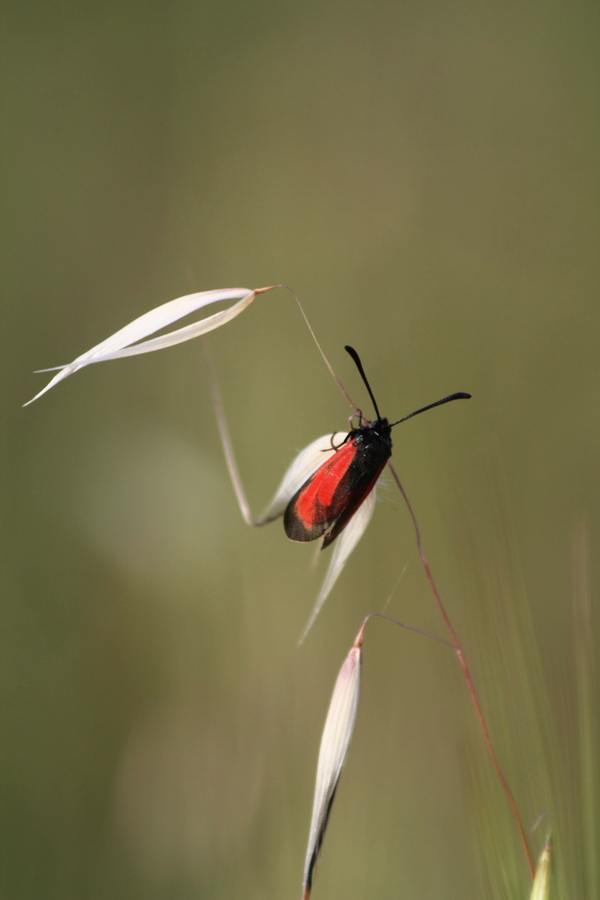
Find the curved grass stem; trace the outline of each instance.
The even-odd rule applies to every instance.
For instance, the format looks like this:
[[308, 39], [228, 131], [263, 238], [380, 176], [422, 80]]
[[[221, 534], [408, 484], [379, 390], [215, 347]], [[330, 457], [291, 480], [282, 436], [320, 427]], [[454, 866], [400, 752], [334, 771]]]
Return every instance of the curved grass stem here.
[[394, 479], [401, 493], [410, 515], [414, 527], [417, 546], [426, 577], [449, 635], [463, 672], [492, 766], [508, 801], [524, 850], [528, 867], [532, 880], [535, 876], [535, 869], [526, 833], [516, 801], [497, 758], [478, 697], [474, 682], [469, 667], [458, 638], [438, 591], [432, 572], [425, 554], [419, 526], [413, 507], [394, 467], [388, 463]]

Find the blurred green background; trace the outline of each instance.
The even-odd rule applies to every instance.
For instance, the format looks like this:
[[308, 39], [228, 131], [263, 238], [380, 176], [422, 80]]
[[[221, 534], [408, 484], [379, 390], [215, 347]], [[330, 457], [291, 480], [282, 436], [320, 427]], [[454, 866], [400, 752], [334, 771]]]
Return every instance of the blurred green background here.
[[[3, 3], [3, 101], [2, 654], [3, 720], [2, 895], [5, 900], [299, 898], [320, 731], [337, 671], [366, 612], [383, 608], [404, 622], [444, 634], [420, 566], [407, 512], [389, 479], [370, 527], [303, 647], [295, 647], [322, 577], [312, 549], [286, 541], [280, 523], [253, 532], [241, 520], [222, 458], [199, 343], [85, 370], [24, 411], [20, 406], [46, 383], [33, 369], [67, 362], [145, 310], [192, 290], [285, 282], [295, 289], [337, 372], [365, 412], [371, 407], [343, 344], [357, 346], [384, 414], [396, 418], [453, 390], [469, 390], [475, 398], [419, 418], [395, 430], [394, 460], [417, 511], [430, 563], [473, 669], [498, 753], [528, 829], [548, 815], [530, 839], [536, 856], [549, 824], [557, 844], [557, 897], [585, 900], [598, 895], [598, 685], [593, 674], [598, 615], [590, 600], [600, 505], [598, 186], [599, 117], [598, 5], [589, 3], [374, 3], [58, 2]], [[357, 728], [317, 870], [313, 897], [527, 898], [528, 872], [506, 801], [491, 771], [460, 670], [449, 649], [376, 620], [367, 629], [362, 697]], [[344, 426], [348, 413], [287, 293], [261, 297], [242, 317], [209, 337], [243, 478], [256, 513], [264, 506], [298, 447]]]

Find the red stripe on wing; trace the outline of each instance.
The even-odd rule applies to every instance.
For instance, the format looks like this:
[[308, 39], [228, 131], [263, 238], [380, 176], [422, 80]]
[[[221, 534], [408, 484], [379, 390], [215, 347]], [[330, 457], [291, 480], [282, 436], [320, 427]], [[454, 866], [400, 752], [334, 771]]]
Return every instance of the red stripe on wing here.
[[310, 541], [322, 535], [339, 516], [346, 501], [347, 489], [340, 489], [353, 461], [356, 449], [352, 441], [341, 446], [332, 457], [323, 463], [299, 490], [290, 501], [284, 515], [284, 525], [287, 536], [296, 541]]

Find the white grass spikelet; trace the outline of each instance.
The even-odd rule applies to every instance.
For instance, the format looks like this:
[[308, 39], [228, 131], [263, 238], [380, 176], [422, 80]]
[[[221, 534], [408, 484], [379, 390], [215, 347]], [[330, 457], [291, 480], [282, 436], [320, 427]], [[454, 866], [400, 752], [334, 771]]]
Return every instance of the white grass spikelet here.
[[[180, 297], [154, 308], [131, 322], [100, 343], [90, 349], [65, 366], [57, 367], [59, 371], [43, 389], [23, 406], [28, 406], [65, 378], [89, 364], [122, 358], [163, 349], [205, 334], [227, 323], [237, 316], [261, 293], [271, 290], [271, 286], [253, 290], [245, 288], [224, 289], [199, 292]], [[231, 306], [197, 322], [149, 340], [142, 339], [215, 302], [238, 301]], [[53, 371], [52, 368], [37, 371]]]
[[362, 643], [364, 629], [363, 625], [339, 672], [329, 706], [321, 741], [318, 762], [313, 805], [305, 863], [303, 883], [303, 900], [309, 900], [314, 868], [319, 855], [336, 789], [347, 754], [354, 728], [358, 706], [360, 686]]

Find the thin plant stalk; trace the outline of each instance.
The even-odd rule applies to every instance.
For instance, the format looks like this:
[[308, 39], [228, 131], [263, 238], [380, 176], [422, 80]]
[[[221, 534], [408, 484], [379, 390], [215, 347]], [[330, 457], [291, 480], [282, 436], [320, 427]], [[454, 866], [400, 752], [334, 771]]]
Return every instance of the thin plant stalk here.
[[280, 287], [288, 291], [292, 296], [296, 302], [302, 317], [324, 362], [328, 370], [330, 375], [341, 391], [343, 395], [356, 414], [360, 414], [360, 410], [354, 402], [334, 370], [325, 353], [321, 346], [301, 303], [299, 298], [293, 289], [287, 285], [283, 284], [279, 284], [274, 287]]
[[229, 475], [244, 522], [251, 527], [258, 527], [265, 524], [267, 520], [262, 521], [254, 518], [246, 496], [234, 453], [230, 434], [225, 414], [220, 391], [207, 341], [202, 341], [205, 362], [209, 380], [209, 384], [219, 433]]
[[412, 505], [401, 481], [392, 464], [388, 463], [392, 475], [403, 497], [413, 524], [418, 551], [425, 573], [426, 577], [460, 663], [474, 707], [491, 763], [509, 803], [524, 850], [528, 867], [532, 880], [535, 876], [535, 868], [526, 833], [516, 801], [497, 758], [482, 710], [470, 670], [457, 635], [442, 601], [433, 577], [432, 572], [425, 554], [418, 522]]

